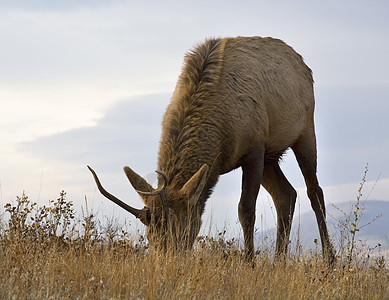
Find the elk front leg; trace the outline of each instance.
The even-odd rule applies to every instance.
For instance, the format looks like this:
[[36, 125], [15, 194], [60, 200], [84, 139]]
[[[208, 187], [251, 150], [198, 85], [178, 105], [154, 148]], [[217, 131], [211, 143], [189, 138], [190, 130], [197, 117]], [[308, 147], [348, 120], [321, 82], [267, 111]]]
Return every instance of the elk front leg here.
[[244, 157], [241, 165], [243, 173], [242, 178], [242, 189], [241, 196], [238, 208], [239, 219], [243, 230], [245, 249], [245, 254], [248, 259], [252, 259], [254, 252], [254, 244], [253, 240], [254, 230], [256, 201], [260, 186], [264, 167], [264, 149], [260, 148], [252, 151]]

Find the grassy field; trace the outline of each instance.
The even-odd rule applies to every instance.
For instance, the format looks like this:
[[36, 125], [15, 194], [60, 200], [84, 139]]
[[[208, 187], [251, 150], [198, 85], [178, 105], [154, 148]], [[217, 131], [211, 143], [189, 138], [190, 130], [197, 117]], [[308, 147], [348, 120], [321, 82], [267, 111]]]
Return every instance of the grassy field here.
[[71, 202], [66, 199], [66, 194], [62, 192], [59, 198], [46, 207], [38, 207], [25, 196], [19, 197], [14, 204], [6, 204], [0, 232], [0, 299], [265, 299], [389, 299], [389, 271], [382, 256], [362, 261], [348, 257], [348, 253], [338, 253], [339, 258], [336, 266], [330, 268], [323, 264], [321, 257], [316, 251], [297, 254], [292, 253], [285, 260], [275, 261], [271, 249], [261, 249], [256, 255], [253, 263], [249, 263], [242, 259], [241, 254], [235, 243], [224, 239], [222, 235], [215, 237], [199, 237], [194, 250], [183, 253], [176, 253], [149, 248], [142, 236], [132, 236], [122, 230], [118, 224], [99, 225], [94, 215], [90, 213], [85, 214], [80, 219], [76, 217]]

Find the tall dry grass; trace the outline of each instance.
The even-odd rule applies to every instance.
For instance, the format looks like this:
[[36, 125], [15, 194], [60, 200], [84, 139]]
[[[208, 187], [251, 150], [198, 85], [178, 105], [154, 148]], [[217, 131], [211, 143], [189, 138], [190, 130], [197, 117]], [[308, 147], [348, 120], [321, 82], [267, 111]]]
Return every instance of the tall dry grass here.
[[94, 214], [87, 212], [77, 220], [70, 201], [66, 200], [66, 193], [61, 193], [60, 197], [48, 206], [39, 208], [24, 195], [18, 198], [15, 204], [6, 205], [7, 221], [2, 220], [0, 231], [0, 299], [216, 299], [384, 299], [389, 297], [389, 273], [384, 260], [375, 259], [368, 263], [345, 263], [340, 256], [337, 266], [330, 268], [323, 264], [321, 257], [314, 252], [302, 254], [292, 254], [284, 260], [275, 261], [270, 251], [263, 249], [255, 257], [254, 263], [249, 263], [242, 258], [239, 250], [234, 242], [224, 239], [223, 235], [215, 237], [200, 237], [194, 249], [185, 253], [177, 253], [149, 248], [142, 236], [134, 237], [120, 230], [118, 224], [99, 225]]

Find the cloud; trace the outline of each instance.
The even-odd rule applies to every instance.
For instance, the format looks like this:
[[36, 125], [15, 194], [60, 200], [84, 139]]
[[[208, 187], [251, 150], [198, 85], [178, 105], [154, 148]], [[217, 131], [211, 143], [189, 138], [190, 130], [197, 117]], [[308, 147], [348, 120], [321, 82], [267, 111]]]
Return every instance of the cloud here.
[[[142, 3], [123, 1], [9, 1], [2, 5], [4, 13], [0, 10], [0, 37], [3, 42], [0, 53], [3, 58], [0, 78], [4, 84], [47, 84], [60, 81], [78, 82], [114, 78], [111, 84], [133, 83], [142, 84], [137, 78], [152, 78], [154, 82], [169, 76], [169, 80], [175, 80], [183, 54], [197, 42], [209, 36], [259, 35], [283, 38], [300, 52], [314, 69], [318, 82], [329, 84], [347, 81], [367, 82], [388, 79], [386, 72], [388, 61], [383, 59], [388, 51], [386, 5], [371, 5], [363, 2], [339, 4], [324, 2], [319, 4], [307, 1], [297, 3], [261, 1], [244, 5], [240, 2], [228, 1], [183, 3], [178, 1]], [[124, 76], [132, 80], [121, 81]]]
[[[87, 7], [92, 8], [99, 7], [104, 5], [108, 5], [107, 1], [101, 0], [84, 0], [80, 1], [76, 0], [58, 1], [44, 0], [38, 0], [32, 1], [24, 0], [14, 1], [10, 0], [6, 0], [1, 2], [0, 7], [4, 8], [21, 10], [46, 11], [62, 11], [78, 9]], [[109, 1], [109, 5], [112, 5], [114, 3], [123, 3], [123, 0], [113, 0]]]
[[59, 161], [74, 164], [87, 165], [85, 164], [97, 165], [108, 172], [113, 171], [113, 166], [131, 163], [137, 166], [148, 166], [152, 171], [155, 166], [151, 166], [151, 162], [155, 162], [161, 128], [162, 116], [170, 97], [168, 94], [159, 94], [155, 95], [147, 95], [125, 101], [117, 102], [108, 109], [104, 117], [98, 121], [96, 126], [73, 129], [65, 132], [35, 139], [34, 141], [27, 142], [20, 144], [19, 150], [46, 161]]

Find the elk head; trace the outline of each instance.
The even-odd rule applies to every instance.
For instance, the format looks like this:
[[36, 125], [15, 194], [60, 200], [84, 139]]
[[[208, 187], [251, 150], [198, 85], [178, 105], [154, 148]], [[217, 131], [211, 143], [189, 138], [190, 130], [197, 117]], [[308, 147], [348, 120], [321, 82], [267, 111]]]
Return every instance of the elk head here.
[[203, 206], [199, 200], [208, 179], [208, 167], [205, 163], [183, 186], [178, 189], [173, 188], [169, 185], [169, 181], [165, 173], [159, 170], [155, 171], [160, 175], [159, 186], [156, 190], [142, 177], [128, 167], [124, 167], [124, 171], [127, 177], [134, 188], [141, 197], [145, 205], [143, 209], [137, 209], [128, 205], [105, 190], [102, 186], [94, 170], [88, 166], [88, 168], [92, 173], [99, 191], [106, 197], [138, 218], [142, 223], [146, 225], [146, 233], [149, 243], [166, 248], [170, 243], [173, 248], [189, 248], [192, 246], [201, 226], [201, 217]]

